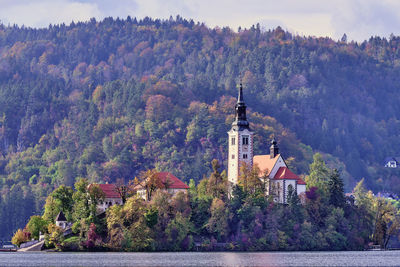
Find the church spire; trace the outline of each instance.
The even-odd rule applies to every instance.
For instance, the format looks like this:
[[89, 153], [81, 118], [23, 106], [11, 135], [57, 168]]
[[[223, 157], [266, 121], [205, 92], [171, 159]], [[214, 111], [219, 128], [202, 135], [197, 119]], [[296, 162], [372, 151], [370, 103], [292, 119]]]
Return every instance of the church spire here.
[[270, 157], [271, 159], [276, 157], [279, 153], [279, 148], [277, 144], [277, 142], [274, 137], [271, 142], [270, 151]]
[[236, 113], [236, 117], [234, 122], [232, 124], [233, 127], [238, 128], [238, 130], [249, 129], [249, 122], [247, 121], [246, 114], [246, 107], [245, 103], [243, 99], [243, 90], [242, 83], [240, 83], [237, 102], [235, 106]]
[[240, 82], [240, 84], [238, 96], [238, 101], [236, 102], [240, 103], [238, 102], [243, 102], [244, 104], [243, 97], [243, 93], [242, 82]]

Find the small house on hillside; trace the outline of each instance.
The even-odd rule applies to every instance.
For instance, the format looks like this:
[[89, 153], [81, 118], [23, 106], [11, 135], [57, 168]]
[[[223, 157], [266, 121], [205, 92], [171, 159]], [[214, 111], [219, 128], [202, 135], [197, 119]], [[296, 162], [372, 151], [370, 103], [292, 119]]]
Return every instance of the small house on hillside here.
[[396, 168], [400, 167], [400, 163], [399, 165], [400, 159], [397, 157], [387, 157], [384, 162], [384, 167], [392, 168]]
[[55, 223], [56, 221], [56, 226], [61, 227], [63, 229], [65, 229], [69, 224], [65, 216], [62, 211], [60, 211], [56, 218]]
[[106, 209], [113, 205], [122, 205], [122, 199], [117, 190], [115, 184], [97, 184], [99, 187], [104, 193], [104, 200], [100, 202], [97, 206], [97, 212], [100, 213], [105, 212]]
[[399, 196], [397, 194], [389, 192], [379, 192], [375, 195], [378, 197], [383, 198], [390, 200], [396, 200], [396, 201], [400, 200]]
[[[186, 192], [189, 188], [189, 186], [188, 186], [178, 178], [172, 174], [168, 172], [158, 172], [156, 175], [163, 185], [162, 189], [173, 195], [175, 195], [179, 192]], [[148, 201], [147, 197], [146, 190], [147, 181], [142, 181], [142, 182], [134, 188], [137, 190], [137, 194], [142, 198]]]

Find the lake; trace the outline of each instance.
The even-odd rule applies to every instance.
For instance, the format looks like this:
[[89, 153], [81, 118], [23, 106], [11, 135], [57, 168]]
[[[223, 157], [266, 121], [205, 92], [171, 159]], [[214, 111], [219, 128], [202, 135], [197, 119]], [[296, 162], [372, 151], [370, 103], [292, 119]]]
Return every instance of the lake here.
[[253, 253], [219, 252], [212, 252], [206, 253], [202, 252], [160, 253], [61, 253], [39, 252], [0, 252], [0, 266], [91, 266], [102, 266], [106, 267], [117, 266], [400, 266], [400, 251], [361, 251], [359, 252], [257, 252]]

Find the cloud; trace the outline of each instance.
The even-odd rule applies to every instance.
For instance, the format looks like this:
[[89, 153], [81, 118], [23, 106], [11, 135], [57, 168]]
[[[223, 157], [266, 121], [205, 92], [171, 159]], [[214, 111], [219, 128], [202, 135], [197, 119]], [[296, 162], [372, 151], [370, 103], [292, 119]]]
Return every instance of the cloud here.
[[338, 39], [345, 33], [352, 39], [360, 41], [367, 39], [372, 35], [388, 36], [392, 33], [400, 34], [400, 17], [397, 13], [400, 9], [400, 1], [396, 0], [333, 0], [329, 1], [317, 0], [191, 0], [0, 0], [0, 20], [4, 23], [23, 25], [35, 27], [46, 27], [50, 23], [54, 24], [63, 22], [68, 23], [72, 21], [85, 21], [93, 17], [100, 19], [109, 16], [124, 18], [128, 16], [142, 18], [147, 16], [164, 19], [177, 15], [205, 23], [211, 27], [219, 26], [221, 27], [228, 26], [235, 30], [239, 27], [248, 28], [259, 22], [263, 28], [268, 29], [280, 26], [300, 35], [327, 36]]
[[86, 21], [93, 17], [98, 17], [101, 15], [96, 5], [74, 1], [60, 0], [62, 1], [54, 0], [33, 0], [29, 1], [23, 0], [19, 0], [15, 1], [4, 1], [0, 10], [0, 20], [7, 25], [8, 23], [35, 27], [46, 27], [50, 24], [69, 23], [72, 21]]
[[386, 0], [377, 1], [371, 0], [354, 0], [350, 1], [341, 1], [340, 9], [333, 13], [332, 20], [332, 25], [336, 30], [334, 35], [336, 36], [343, 35], [345, 32], [351, 39], [360, 40], [365, 40], [372, 36], [379, 36], [388, 37], [391, 33], [400, 34], [400, 19], [399, 15], [400, 5], [400, 1]]
[[137, 12], [138, 6], [135, 0], [79, 0], [79, 2], [96, 6], [96, 7], [100, 12], [99, 16], [95, 18], [100, 19], [111, 16], [114, 17], [126, 18], [129, 15], [134, 17]]

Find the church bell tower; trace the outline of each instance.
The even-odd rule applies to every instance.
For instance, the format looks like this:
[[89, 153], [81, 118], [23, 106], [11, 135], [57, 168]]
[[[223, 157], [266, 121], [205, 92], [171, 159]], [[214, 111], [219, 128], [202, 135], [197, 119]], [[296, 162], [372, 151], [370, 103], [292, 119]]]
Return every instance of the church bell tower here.
[[241, 83], [238, 94], [238, 99], [235, 108], [235, 114], [236, 112], [235, 120], [232, 124], [232, 128], [228, 133], [228, 145], [229, 149], [228, 160], [228, 179], [231, 184], [237, 184], [240, 173], [240, 167], [245, 163], [247, 166], [252, 167], [253, 161], [253, 133], [250, 128], [246, 116], [246, 107], [245, 103], [243, 99], [243, 89]]

